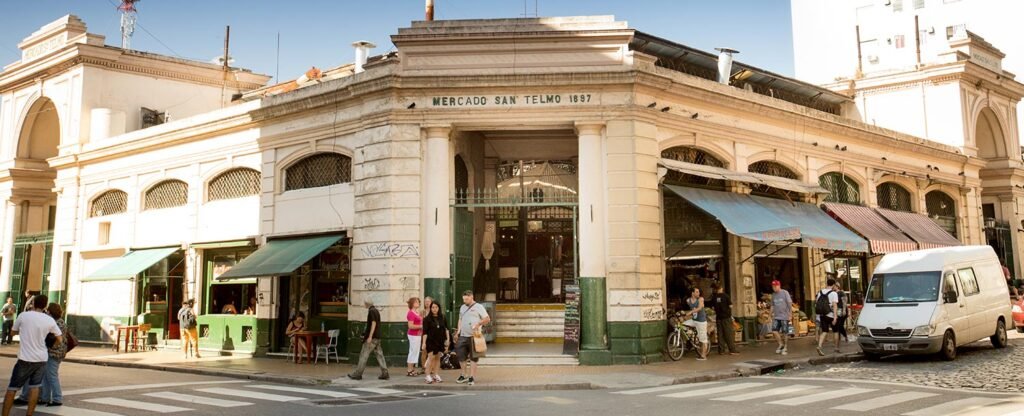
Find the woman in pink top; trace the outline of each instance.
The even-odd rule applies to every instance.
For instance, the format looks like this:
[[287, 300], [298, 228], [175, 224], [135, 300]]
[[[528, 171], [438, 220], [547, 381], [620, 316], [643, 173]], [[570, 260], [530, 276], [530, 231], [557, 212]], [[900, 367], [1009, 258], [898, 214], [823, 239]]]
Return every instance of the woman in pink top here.
[[407, 361], [407, 376], [417, 376], [415, 366], [418, 364], [420, 356], [422, 329], [422, 318], [419, 312], [420, 300], [416, 297], [412, 297], [407, 302], [409, 309], [407, 314], [408, 328], [407, 334], [409, 343], [409, 349]]

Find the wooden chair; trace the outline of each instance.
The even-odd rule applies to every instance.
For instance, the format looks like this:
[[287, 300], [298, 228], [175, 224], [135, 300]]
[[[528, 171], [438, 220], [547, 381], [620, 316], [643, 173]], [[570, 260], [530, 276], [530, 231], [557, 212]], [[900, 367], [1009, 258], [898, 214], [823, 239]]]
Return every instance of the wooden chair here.
[[324, 345], [319, 345], [318, 344], [314, 363], [318, 363], [322, 351], [325, 358], [325, 363], [329, 365], [329, 359], [332, 353], [336, 359], [336, 362], [340, 363], [340, 357], [338, 351], [338, 338], [340, 334], [340, 330], [336, 329], [328, 330], [328, 342]]
[[152, 328], [152, 324], [140, 324], [136, 332], [133, 336], [133, 351], [146, 351], [155, 347], [149, 344], [149, 332]]

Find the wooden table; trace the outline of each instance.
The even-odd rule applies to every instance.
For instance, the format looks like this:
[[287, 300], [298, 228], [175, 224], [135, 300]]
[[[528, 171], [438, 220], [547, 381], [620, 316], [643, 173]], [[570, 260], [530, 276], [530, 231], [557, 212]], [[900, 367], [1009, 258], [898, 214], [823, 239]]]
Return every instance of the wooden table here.
[[305, 340], [306, 352], [306, 363], [313, 361], [313, 355], [316, 349], [316, 342], [318, 338], [327, 336], [327, 332], [321, 331], [300, 331], [294, 333], [295, 341], [293, 352], [294, 352], [294, 363], [301, 363], [300, 346], [299, 339]]
[[130, 336], [133, 339], [139, 328], [139, 325], [119, 325], [115, 327], [116, 332], [115, 341], [115, 346], [114, 351], [119, 353], [120, 347], [121, 333], [125, 331], [125, 347], [124, 352], [127, 353], [130, 344], [133, 344], [129, 340]]

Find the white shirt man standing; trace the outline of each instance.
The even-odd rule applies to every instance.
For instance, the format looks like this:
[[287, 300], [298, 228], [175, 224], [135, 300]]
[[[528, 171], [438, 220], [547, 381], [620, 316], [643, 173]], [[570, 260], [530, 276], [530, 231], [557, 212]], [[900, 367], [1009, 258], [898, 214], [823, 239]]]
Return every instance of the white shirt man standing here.
[[16, 392], [26, 385], [30, 388], [27, 406], [27, 415], [33, 415], [38, 400], [40, 388], [49, 356], [45, 340], [48, 334], [55, 335], [57, 343], [61, 343], [63, 335], [54, 319], [45, 313], [40, 312], [45, 310], [48, 304], [48, 298], [44, 295], [38, 295], [33, 298], [32, 310], [20, 314], [13, 324], [13, 331], [20, 334], [20, 345], [17, 362], [14, 366], [2, 410], [2, 416], [8, 416], [14, 404]]
[[[836, 283], [835, 279], [829, 278], [826, 283], [826, 287], [819, 292], [815, 304], [815, 311], [818, 315], [819, 329], [816, 350], [821, 357], [825, 355], [822, 349], [822, 345], [828, 332], [837, 332], [835, 328], [838, 322], [839, 315], [838, 310], [839, 295], [835, 289]], [[837, 334], [835, 341], [835, 350], [839, 352], [839, 338]]]

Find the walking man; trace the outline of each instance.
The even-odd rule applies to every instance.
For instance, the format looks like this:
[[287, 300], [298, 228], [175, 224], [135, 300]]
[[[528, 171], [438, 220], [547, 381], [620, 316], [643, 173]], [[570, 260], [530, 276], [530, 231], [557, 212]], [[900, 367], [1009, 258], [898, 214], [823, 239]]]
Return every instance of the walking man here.
[[17, 307], [13, 302], [13, 298], [8, 297], [2, 309], [0, 309], [0, 314], [2, 314], [3, 325], [2, 328], [2, 335], [0, 335], [0, 345], [7, 345], [12, 344], [13, 340], [12, 330], [16, 312], [17, 312]]
[[[826, 283], [826, 287], [820, 290], [815, 301], [815, 312], [818, 316], [818, 324], [819, 331], [817, 339], [816, 351], [821, 356], [825, 355], [821, 348], [826, 336], [830, 332], [835, 332], [835, 328], [838, 323], [838, 310], [839, 296], [835, 289], [836, 285], [835, 279], [829, 278]], [[838, 352], [840, 340], [838, 334], [835, 337], [835, 351]]]
[[182, 306], [177, 315], [179, 322], [180, 333], [186, 360], [189, 352], [190, 345], [194, 345], [194, 356], [198, 359], [200, 356], [198, 345], [197, 318], [193, 310], [194, 304], [194, 300], [190, 299], [182, 303]]
[[772, 297], [771, 313], [773, 318], [773, 324], [772, 331], [778, 342], [779, 346], [776, 351], [777, 354], [788, 355], [788, 338], [792, 315], [792, 299], [788, 291], [781, 288], [781, 282], [777, 280], [772, 280], [772, 287], [773, 292]]
[[364, 299], [364, 306], [368, 309], [367, 314], [366, 328], [363, 336], [364, 340], [361, 350], [358, 364], [354, 371], [346, 376], [353, 380], [361, 380], [370, 354], [375, 353], [381, 372], [379, 380], [389, 380], [389, 375], [384, 354], [382, 350], [380, 338], [381, 331], [380, 328], [381, 320], [379, 311], [374, 306], [373, 301], [369, 296]]
[[2, 416], [9, 416], [13, 407], [16, 392], [27, 384], [29, 391], [26, 415], [33, 415], [38, 400], [49, 355], [45, 340], [48, 334], [54, 334], [56, 343], [63, 343], [63, 335], [54, 319], [42, 311], [46, 309], [48, 302], [47, 295], [38, 295], [33, 298], [33, 310], [22, 314], [15, 320], [12, 330], [20, 334], [20, 345], [17, 362], [14, 366], [2, 410]]
[[721, 356], [728, 352], [731, 355], [738, 355], [739, 353], [735, 344], [735, 337], [731, 307], [731, 298], [725, 293], [724, 288], [719, 283], [712, 286], [714, 292], [711, 299], [716, 318], [716, 325], [718, 337], [718, 352]]
[[[464, 304], [460, 309], [459, 320], [455, 336], [457, 340], [455, 349], [459, 362], [463, 363], [460, 376], [455, 382], [462, 384], [474, 385], [479, 358], [474, 347], [473, 335], [491, 320], [484, 307], [475, 302], [473, 290], [467, 290], [462, 295]], [[467, 366], [469, 370], [468, 379], [466, 375]]]

